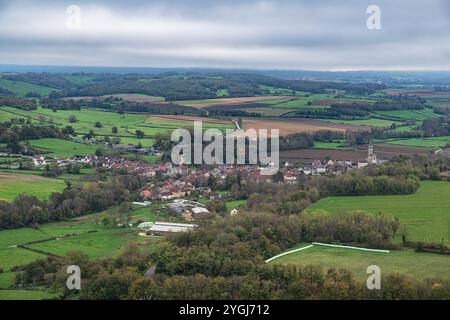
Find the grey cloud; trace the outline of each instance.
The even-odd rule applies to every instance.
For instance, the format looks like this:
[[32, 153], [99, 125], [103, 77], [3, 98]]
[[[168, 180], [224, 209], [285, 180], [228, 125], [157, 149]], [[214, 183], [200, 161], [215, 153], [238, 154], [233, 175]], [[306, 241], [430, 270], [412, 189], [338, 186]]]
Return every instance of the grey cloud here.
[[[256, 68], [333, 69], [450, 69], [450, 7], [446, 0], [395, 0], [327, 0], [306, 1], [284, 0], [258, 0], [248, 1], [226, 0], [212, 0], [96, 1], [55, 1], [43, 0], [38, 2], [21, 0], [12, 2], [0, 1], [0, 63], [79, 65], [223, 67]], [[70, 4], [79, 5], [82, 11], [82, 29], [78, 31], [65, 29], [66, 7]], [[371, 3], [381, 6], [382, 30], [370, 32], [366, 27], [366, 9]]]

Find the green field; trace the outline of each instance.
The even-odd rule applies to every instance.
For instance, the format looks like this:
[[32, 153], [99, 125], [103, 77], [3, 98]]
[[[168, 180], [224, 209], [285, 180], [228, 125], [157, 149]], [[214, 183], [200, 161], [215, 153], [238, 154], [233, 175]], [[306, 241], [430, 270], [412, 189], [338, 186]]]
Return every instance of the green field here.
[[345, 141], [324, 142], [316, 141], [315, 141], [314, 144], [314, 148], [319, 149], [340, 149], [343, 144], [345, 144]]
[[379, 111], [375, 112], [375, 114], [380, 115], [387, 116], [404, 120], [414, 119], [419, 122], [429, 118], [436, 118], [441, 116], [441, 115], [434, 113], [432, 109], [425, 109], [423, 110], [409, 110], [387, 111]]
[[65, 140], [53, 138], [43, 138], [45, 139], [29, 140], [29, 142], [33, 148], [37, 148], [47, 155], [52, 157], [59, 158], [66, 158], [73, 157], [78, 155], [82, 156], [94, 154], [96, 150], [100, 148], [105, 148], [101, 145], [92, 145], [81, 143]]
[[[307, 212], [326, 212], [332, 214], [345, 214], [345, 212], [356, 210], [364, 210], [374, 214], [383, 213], [389, 216], [398, 217], [402, 226], [406, 228], [407, 239], [414, 241], [441, 242], [450, 243], [449, 231], [450, 223], [450, 182], [438, 182], [424, 181], [417, 193], [409, 195], [399, 196], [365, 196], [343, 197], [331, 197], [323, 199], [312, 205]], [[397, 234], [399, 241], [403, 227]]]
[[40, 300], [51, 299], [55, 298], [59, 296], [59, 292], [53, 292], [43, 289], [41, 290], [0, 290], [0, 300]]
[[63, 256], [71, 251], [78, 250], [83, 252], [92, 258], [109, 257], [118, 255], [123, 247], [128, 243], [139, 240], [126, 228], [108, 228], [101, 226], [96, 226], [97, 232], [83, 234], [77, 236], [30, 245], [31, 248], [53, 253], [57, 255]]
[[237, 208], [246, 204], [248, 202], [245, 200], [230, 200], [232, 201], [227, 201], [226, 204], [227, 210], [231, 210]]
[[[119, 137], [122, 143], [129, 143], [136, 144], [140, 142], [144, 147], [148, 147], [152, 146], [154, 142], [153, 138], [156, 134], [163, 133], [169, 133], [181, 127], [192, 127], [193, 121], [182, 119], [170, 119], [151, 116], [144, 114], [122, 114], [95, 109], [69, 110], [58, 110], [56, 113], [49, 109], [41, 108], [31, 111], [27, 111], [9, 107], [0, 107], [0, 121], [6, 121], [15, 118], [20, 118], [24, 119], [31, 118], [32, 123], [40, 125], [54, 125], [60, 128], [64, 128], [71, 125], [79, 136], [87, 133], [92, 129], [98, 140], [106, 136], [113, 137]], [[220, 123], [204, 122], [203, 128], [217, 128], [221, 129], [234, 128], [233, 124], [224, 124]], [[141, 139], [137, 139], [136, 134], [136, 130], [140, 130], [144, 132], [145, 136]], [[77, 121], [72, 124], [69, 120], [70, 116], [75, 116]], [[113, 134], [111, 129], [115, 126], [119, 132]], [[96, 122], [100, 122], [101, 127], [96, 127]]]
[[442, 136], [442, 137], [420, 138], [399, 139], [393, 140], [389, 140], [382, 143], [400, 145], [418, 147], [422, 147], [439, 148], [444, 147], [448, 144], [450, 144], [450, 136]]
[[393, 123], [398, 124], [402, 123], [401, 122], [388, 120], [373, 118], [369, 119], [357, 120], [348, 120], [328, 119], [323, 119], [326, 121], [336, 123], [346, 124], [359, 125], [363, 125], [379, 127], [390, 127]]
[[14, 282], [15, 273], [9, 271], [7, 272], [0, 273], [0, 290], [10, 288], [12, 283]]
[[266, 104], [269, 108], [276, 109], [286, 109], [293, 110], [306, 108], [321, 109], [329, 108], [328, 106], [316, 105], [308, 105], [308, 102], [313, 100], [308, 98], [309, 99], [278, 99], [262, 101], [258, 102], [261, 103]]
[[[316, 245], [307, 249], [283, 256], [270, 262], [272, 264], [318, 265], [327, 270], [331, 268], [340, 269], [345, 269], [351, 271], [355, 278], [359, 280], [365, 280], [370, 275], [366, 273], [367, 267], [371, 265], [376, 265], [380, 267], [382, 276], [387, 274], [396, 273], [401, 273], [421, 280], [435, 278], [450, 279], [450, 257], [445, 255], [426, 253], [419, 253], [409, 249], [407, 250], [392, 251], [388, 253], [369, 252], [344, 248], [335, 248]], [[303, 247], [307, 245], [304, 244], [298, 247]]]
[[[140, 237], [136, 236], [136, 228], [121, 228], [113, 226], [104, 226], [101, 219], [106, 216], [114, 216], [118, 209], [115, 207], [103, 212], [84, 216], [65, 221], [41, 225], [38, 229], [24, 228], [0, 231], [0, 266], [4, 271], [0, 276], [0, 301], [21, 290], [3, 290], [12, 288], [15, 273], [10, 271], [14, 267], [28, 264], [40, 258], [45, 258], [45, 255], [14, 246], [18, 244], [23, 244], [33, 241], [49, 239], [55, 237], [63, 237], [58, 240], [54, 240], [27, 245], [31, 248], [43, 250], [58, 255], [64, 255], [71, 251], [78, 250], [83, 252], [92, 258], [109, 257], [116, 257], [128, 243], [134, 242], [140, 244], [143, 252], [149, 252], [158, 239]], [[138, 206], [133, 206], [131, 221], [136, 224], [137, 221], [155, 221], [159, 218], [168, 219], [164, 212], [157, 213], [160, 209], [160, 203], [155, 203], [149, 208]], [[42, 293], [33, 293], [26, 291], [31, 295], [36, 294], [38, 299], [49, 298]]]
[[17, 81], [8, 80], [0, 78], [0, 88], [3, 88], [9, 90], [13, 92], [17, 95], [21, 97], [23, 97], [29, 92], [34, 92], [39, 94], [43, 96], [47, 96], [53, 91], [59, 91], [56, 89], [52, 88], [28, 83]]
[[58, 192], [64, 189], [66, 186], [64, 181], [56, 179], [52, 179], [30, 174], [19, 174], [0, 172], [0, 200], [11, 201], [19, 194], [24, 193], [35, 196], [41, 199], [47, 199], [52, 192]]

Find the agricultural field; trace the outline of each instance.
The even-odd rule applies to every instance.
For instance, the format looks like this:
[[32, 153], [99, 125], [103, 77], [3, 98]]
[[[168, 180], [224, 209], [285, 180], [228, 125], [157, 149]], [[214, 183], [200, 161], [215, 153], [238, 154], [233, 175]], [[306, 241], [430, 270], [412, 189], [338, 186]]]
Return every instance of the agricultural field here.
[[246, 108], [236, 109], [239, 110], [253, 113], [257, 113], [265, 117], [280, 117], [292, 111], [293, 110], [285, 109], [270, 108], [266, 108], [260, 107], [262, 108]]
[[6, 79], [0, 78], [0, 88], [6, 89], [13, 92], [20, 97], [25, 97], [26, 93], [33, 92], [40, 94], [42, 96], [47, 96], [53, 91], [57, 91], [57, 89], [52, 88], [39, 85], [32, 84], [24, 82], [8, 80]]
[[341, 131], [345, 131], [346, 129], [361, 130], [365, 130], [364, 126], [359, 125], [341, 124], [328, 122], [314, 119], [286, 118], [243, 118], [243, 126], [245, 130], [251, 128], [256, 130], [263, 129], [280, 129], [280, 135], [284, 135], [302, 132], [313, 132], [322, 130]]
[[411, 146], [416, 147], [442, 148], [450, 144], [450, 136], [444, 136], [440, 137], [420, 138], [399, 139], [385, 141], [384, 143], [395, 145]]
[[325, 142], [321, 142], [315, 141], [314, 144], [314, 148], [319, 149], [338, 149], [342, 148], [345, 143], [345, 141], [339, 141]]
[[0, 200], [11, 201], [18, 195], [22, 193], [26, 193], [30, 195], [33, 195], [41, 199], [46, 199], [53, 192], [58, 192], [62, 190], [66, 187], [64, 181], [56, 179], [47, 178], [32, 174], [20, 174], [0, 172]]
[[323, 120], [329, 122], [342, 124], [353, 125], [367, 126], [380, 127], [389, 127], [393, 124], [401, 124], [401, 122], [397, 121], [387, 120], [383, 119], [371, 118], [370, 119], [354, 120], [345, 120], [331, 119]]
[[[46, 224], [41, 226], [37, 229], [27, 228], [0, 231], [0, 266], [4, 271], [0, 276], [0, 300], [21, 293], [21, 290], [11, 289], [16, 273], [10, 270], [15, 267], [27, 264], [37, 259], [46, 257], [46, 255], [21, 248], [14, 247], [18, 245], [41, 240], [43, 242], [25, 245], [28, 247], [61, 256], [71, 251], [78, 250], [83, 252], [92, 258], [109, 257], [116, 257], [128, 243], [135, 242], [140, 245], [143, 251], [148, 252], [159, 239], [153, 238], [138, 237], [136, 228], [123, 228], [103, 225], [102, 221], [103, 217], [114, 217], [119, 209], [115, 207], [103, 212], [84, 216], [65, 221]], [[168, 219], [164, 212], [158, 213], [161, 204], [157, 203], [149, 208], [138, 206], [133, 206], [131, 214], [131, 221], [155, 221], [159, 218]], [[30, 291], [30, 295], [40, 299], [52, 297], [50, 292], [34, 293]], [[57, 240], [48, 240], [54, 237], [61, 237]]]
[[288, 99], [292, 99], [292, 96], [255, 96], [253, 97], [226, 98], [212, 99], [190, 100], [177, 101], [177, 104], [185, 106], [200, 108], [205, 108], [218, 106], [229, 105], [236, 105], [241, 104], [239, 105], [250, 103], [269, 103], [269, 101], [278, 101]]
[[[351, 160], [356, 161], [365, 159], [367, 157], [368, 147], [367, 145], [350, 146], [341, 148], [336, 142], [315, 142], [314, 148], [304, 149], [297, 149], [284, 151], [280, 151], [280, 159], [292, 162], [298, 161], [305, 162], [309, 164], [314, 160], [320, 159], [324, 160], [328, 158], [336, 160]], [[375, 152], [381, 159], [390, 159], [396, 156], [403, 155], [411, 156], [416, 154], [423, 155], [428, 155], [434, 151], [434, 149], [414, 146], [407, 146], [378, 143], [374, 145]]]
[[301, 162], [307, 164], [311, 164], [315, 160], [319, 159], [323, 160], [327, 158], [337, 160], [350, 160], [357, 161], [366, 157], [367, 157], [367, 151], [357, 150], [349, 150], [337, 148], [317, 148], [313, 147], [315, 148], [290, 150], [284, 151], [280, 151], [280, 160], [284, 161], [293, 162]]
[[58, 158], [67, 158], [77, 156], [81, 156], [94, 154], [96, 150], [104, 147], [100, 145], [93, 145], [82, 143], [59, 139], [53, 138], [42, 138], [44, 139], [28, 140], [31, 146], [40, 150], [43, 155]]
[[40, 290], [17, 290], [0, 290], [0, 300], [43, 300], [52, 299], [58, 297], [59, 293], [44, 289]]
[[405, 120], [414, 119], [419, 122], [421, 122], [426, 119], [431, 118], [436, 118], [441, 116], [441, 115], [434, 113], [432, 109], [426, 109], [422, 110], [408, 110], [386, 111], [380, 111], [374, 112], [375, 115], [379, 115], [386, 116], [394, 118], [398, 118], [400, 120]]
[[389, 196], [373, 196], [331, 197], [323, 199], [312, 205], [308, 210], [309, 213], [344, 214], [350, 211], [363, 210], [373, 214], [377, 214], [381, 213], [393, 217], [397, 217], [401, 223], [401, 227], [397, 235], [397, 241], [400, 241], [403, 230], [405, 230], [407, 239], [414, 241], [439, 242], [450, 243], [450, 196], [450, 183], [442, 181], [437, 182], [427, 181], [423, 181], [419, 190], [414, 194], [409, 195]]
[[[325, 105], [313, 104], [311, 99], [296, 99], [294, 100], [286, 100], [286, 102], [282, 102], [275, 104], [270, 104], [271, 109], [272, 108], [281, 109], [288, 109], [293, 111], [294, 110], [305, 108], [314, 109], [324, 109], [329, 107]], [[312, 104], [308, 105], [308, 103], [312, 103]]]
[[146, 119], [146, 123], [151, 123], [156, 125], [160, 125], [182, 127], [190, 127], [193, 125], [193, 121], [201, 121], [204, 128], [232, 129], [236, 128], [231, 120], [210, 118], [206, 117], [191, 116], [179, 115], [178, 116], [172, 115], [159, 115], [157, 116], [150, 116]]
[[[14, 118], [21, 118], [25, 119], [30, 118], [34, 124], [43, 125], [54, 125], [61, 128], [68, 126], [72, 126], [78, 135], [86, 134], [93, 130], [97, 138], [107, 136], [120, 138], [120, 142], [126, 144], [136, 144], [141, 143], [143, 147], [151, 147], [154, 142], [153, 138], [156, 134], [165, 133], [169, 133], [181, 127], [191, 127], [194, 120], [203, 121], [203, 128], [233, 129], [234, 125], [231, 121], [214, 119], [202, 117], [174, 116], [151, 116], [144, 114], [121, 114], [94, 109], [70, 110], [58, 110], [56, 113], [49, 109], [41, 108], [31, 111], [26, 111], [9, 107], [0, 107], [0, 120], [5, 121]], [[63, 154], [71, 147], [58, 146], [54, 146], [60, 148], [54, 152]], [[136, 130], [140, 130], [144, 132], [144, 138], [138, 139], [136, 136]], [[53, 149], [44, 145], [46, 142], [40, 143], [36, 139], [33, 143], [47, 149]], [[95, 149], [99, 147], [89, 146], [85, 148], [91, 153], [90, 149]], [[73, 115], [76, 119], [76, 123], [69, 120]], [[117, 133], [112, 133], [113, 126], [117, 128]], [[70, 145], [76, 150], [77, 145]], [[101, 126], [96, 125], [98, 121]]]
[[[370, 252], [352, 249], [328, 247], [318, 245], [314, 245], [313, 247], [300, 251], [288, 254], [271, 261], [270, 264], [274, 264], [314, 265], [320, 266], [326, 270], [332, 268], [350, 270], [357, 280], [365, 280], [369, 276], [366, 272], [368, 266], [373, 265], [379, 266], [383, 275], [381, 276], [395, 273], [401, 273], [422, 280], [436, 278], [450, 278], [449, 270], [450, 262], [450, 257], [445, 255], [430, 253], [421, 253], [408, 249], [393, 251], [388, 253], [378, 252]], [[302, 244], [297, 247], [304, 247], [310, 244]]]

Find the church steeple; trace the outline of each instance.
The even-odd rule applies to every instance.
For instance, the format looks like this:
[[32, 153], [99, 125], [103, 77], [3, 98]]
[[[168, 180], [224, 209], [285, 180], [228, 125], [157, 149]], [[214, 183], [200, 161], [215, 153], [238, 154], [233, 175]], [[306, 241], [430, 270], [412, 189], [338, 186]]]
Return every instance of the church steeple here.
[[373, 146], [372, 141], [369, 142], [368, 151], [368, 155], [367, 160], [369, 164], [376, 164], [377, 162], [377, 158], [375, 154], [374, 155], [374, 150]]

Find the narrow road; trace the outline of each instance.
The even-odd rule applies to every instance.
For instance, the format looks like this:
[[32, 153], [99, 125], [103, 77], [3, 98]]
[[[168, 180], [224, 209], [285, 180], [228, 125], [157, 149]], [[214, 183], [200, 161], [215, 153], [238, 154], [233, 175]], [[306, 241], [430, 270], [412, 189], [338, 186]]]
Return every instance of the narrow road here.
[[230, 120], [235, 124], [236, 128], [235, 132], [236, 131], [242, 130], [238, 122], [239, 121], [237, 121], [233, 119]]

